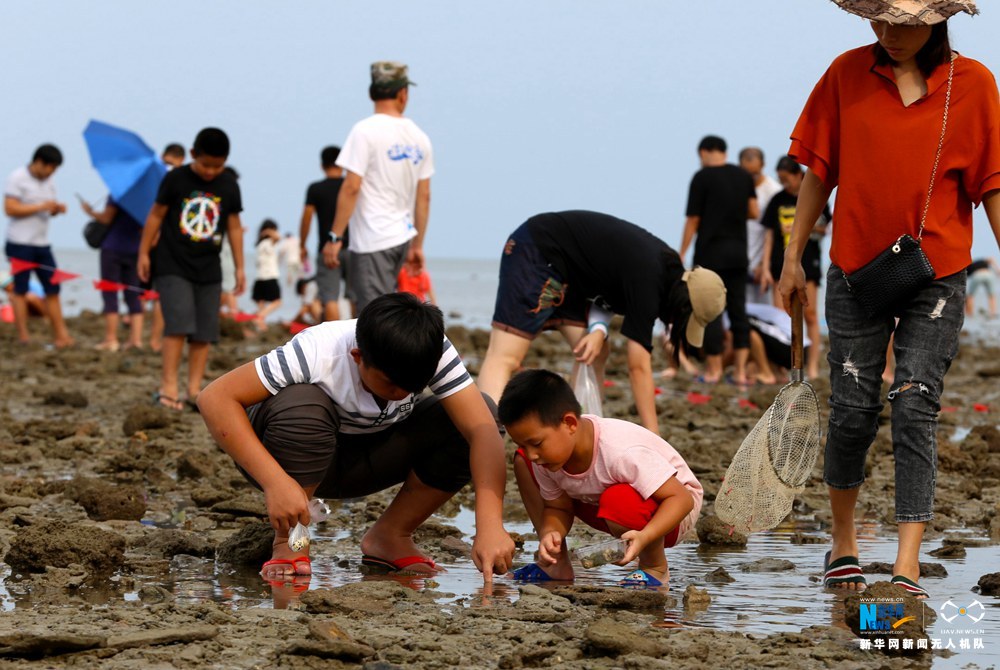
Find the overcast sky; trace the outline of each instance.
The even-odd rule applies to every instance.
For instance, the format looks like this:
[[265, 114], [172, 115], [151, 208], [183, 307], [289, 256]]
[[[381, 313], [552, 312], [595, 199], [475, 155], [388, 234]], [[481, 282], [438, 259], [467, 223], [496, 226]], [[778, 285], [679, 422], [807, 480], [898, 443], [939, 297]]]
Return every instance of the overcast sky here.
[[[678, 247], [688, 182], [697, 167], [696, 144], [705, 133], [724, 135], [734, 153], [749, 143], [764, 147], [769, 171], [788, 145], [788, 135], [813, 85], [837, 53], [874, 41], [868, 24], [837, 9], [830, 0], [719, 0], [616, 2], [585, 0], [510, 0], [500, 3], [466, 2], [210, 0], [124, 1], [33, 0], [0, 6], [0, 66], [5, 93], [0, 119], [0, 171], [5, 175], [28, 160], [36, 145], [51, 141], [63, 149], [67, 162], [55, 177], [60, 196], [71, 204], [71, 215], [54, 220], [52, 240], [56, 248], [84, 246], [80, 231], [85, 219], [71, 198], [76, 191], [95, 201], [106, 193], [90, 165], [81, 133], [90, 118], [132, 128], [158, 150], [169, 141], [190, 144], [200, 127], [217, 124], [231, 134], [233, 164], [241, 172], [246, 225], [254, 229], [265, 216], [275, 218], [284, 230], [296, 229], [307, 184], [320, 177], [318, 152], [325, 144], [342, 143], [352, 124], [372, 112], [367, 93], [369, 63], [385, 58], [407, 62], [414, 82], [408, 113], [433, 139], [436, 164], [427, 251], [433, 257], [498, 257], [505, 236], [531, 214], [574, 207], [600, 210], [631, 220]], [[982, 1], [984, 16], [958, 16], [950, 24], [956, 48], [1000, 73], [1000, 7]], [[984, 216], [978, 212], [975, 253], [998, 255]]]

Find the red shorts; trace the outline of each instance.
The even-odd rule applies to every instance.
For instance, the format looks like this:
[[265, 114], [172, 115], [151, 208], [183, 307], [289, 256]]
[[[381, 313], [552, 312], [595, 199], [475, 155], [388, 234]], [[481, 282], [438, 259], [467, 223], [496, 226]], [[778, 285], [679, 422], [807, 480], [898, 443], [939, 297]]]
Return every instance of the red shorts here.
[[[609, 521], [630, 530], [642, 530], [648, 524], [659, 507], [659, 503], [652, 499], [645, 499], [630, 485], [622, 483], [613, 485], [602, 493], [597, 506], [573, 499], [574, 516], [593, 528], [612, 535], [608, 525]], [[663, 546], [667, 548], [675, 546], [679, 538], [680, 525], [665, 536]], [[518, 448], [514, 457], [521, 457], [529, 467], [529, 471], [536, 486], [537, 482], [534, 471], [523, 450]]]

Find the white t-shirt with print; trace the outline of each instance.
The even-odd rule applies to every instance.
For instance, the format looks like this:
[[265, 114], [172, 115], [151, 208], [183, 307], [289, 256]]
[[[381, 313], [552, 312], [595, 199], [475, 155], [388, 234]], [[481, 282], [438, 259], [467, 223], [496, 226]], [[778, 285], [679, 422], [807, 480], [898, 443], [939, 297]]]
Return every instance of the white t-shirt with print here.
[[337, 165], [362, 177], [362, 185], [354, 211], [349, 222], [351, 251], [358, 253], [371, 253], [396, 247], [408, 241], [417, 234], [413, 221], [418, 181], [431, 178], [434, 173], [432, 147], [428, 137], [411, 119], [383, 114], [375, 114], [354, 125], [337, 160]]
[[[255, 360], [255, 367], [260, 381], [273, 395], [291, 384], [308, 383], [317, 385], [333, 400], [340, 422], [340, 432], [352, 434], [375, 433], [409, 417], [413, 411], [415, 399], [413, 393], [400, 401], [388, 401], [384, 409], [379, 407], [373, 395], [363, 388], [358, 367], [350, 353], [357, 345], [355, 333], [357, 320], [321, 323], [302, 331], [286, 344]], [[471, 385], [473, 381], [460, 356], [446, 337], [443, 342], [443, 352], [436, 371], [429, 384], [430, 391], [439, 398], [445, 398]]]
[[279, 265], [279, 242], [273, 239], [269, 238], [259, 242], [255, 248], [256, 260], [256, 280], [265, 280], [278, 279], [280, 276]]
[[[3, 196], [12, 198], [24, 204], [31, 205], [56, 199], [56, 190], [52, 179], [40, 180], [31, 175], [27, 167], [19, 167], [7, 179]], [[6, 237], [7, 241], [17, 244], [42, 247], [50, 245], [47, 237], [50, 216], [49, 212], [39, 212], [30, 216], [10, 218]]]
[[756, 197], [759, 208], [759, 215], [757, 219], [747, 219], [747, 245], [749, 265], [749, 271], [752, 273], [763, 257], [764, 244], [766, 232], [766, 228], [760, 223], [769, 203], [774, 195], [783, 190], [779, 182], [764, 174], [764, 179], [761, 184], [755, 187]]

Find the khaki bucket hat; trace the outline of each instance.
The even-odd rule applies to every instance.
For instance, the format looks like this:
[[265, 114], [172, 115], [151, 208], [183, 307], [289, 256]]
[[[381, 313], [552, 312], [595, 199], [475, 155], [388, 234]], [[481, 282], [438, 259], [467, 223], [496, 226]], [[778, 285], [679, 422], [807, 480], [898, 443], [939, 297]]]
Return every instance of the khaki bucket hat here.
[[838, 6], [846, 11], [870, 20], [900, 25], [916, 26], [921, 25], [934, 25], [945, 21], [956, 14], [963, 12], [972, 15], [980, 13], [974, 0], [833, 0]]
[[692, 309], [692, 313], [688, 321], [685, 335], [688, 342], [695, 347], [703, 346], [705, 327], [717, 318], [724, 310], [726, 306], [726, 290], [722, 279], [713, 271], [700, 267], [684, 273], [682, 279], [687, 285]]

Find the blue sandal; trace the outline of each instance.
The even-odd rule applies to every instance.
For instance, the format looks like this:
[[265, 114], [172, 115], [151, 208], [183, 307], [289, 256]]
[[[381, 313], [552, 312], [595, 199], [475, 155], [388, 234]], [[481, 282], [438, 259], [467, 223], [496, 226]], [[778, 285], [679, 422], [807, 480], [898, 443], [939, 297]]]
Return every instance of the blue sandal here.
[[553, 578], [546, 573], [537, 563], [532, 563], [512, 571], [513, 577], [516, 581], [531, 582], [538, 582], [553, 581]]
[[640, 568], [627, 575], [624, 579], [619, 582], [620, 586], [632, 588], [654, 588], [662, 586], [662, 582], [645, 571]]

